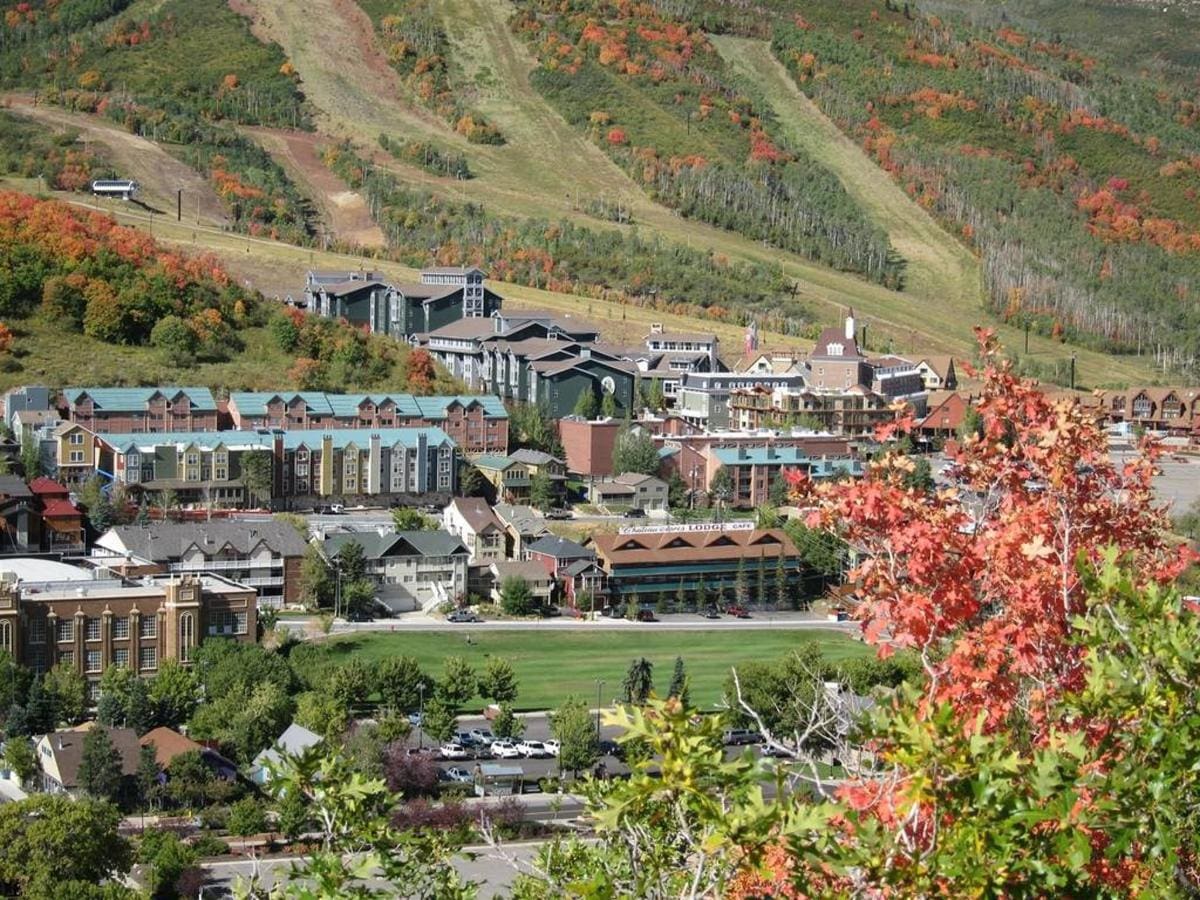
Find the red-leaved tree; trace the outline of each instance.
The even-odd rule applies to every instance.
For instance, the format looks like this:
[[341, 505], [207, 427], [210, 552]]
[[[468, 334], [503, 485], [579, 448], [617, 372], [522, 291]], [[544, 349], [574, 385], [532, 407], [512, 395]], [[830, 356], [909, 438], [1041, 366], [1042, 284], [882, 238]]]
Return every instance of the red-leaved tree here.
[[[1093, 412], [1071, 398], [1055, 399], [1014, 375], [990, 331], [980, 331], [984, 386], [978, 407], [983, 433], [963, 440], [951, 460], [959, 485], [931, 495], [906, 487], [903, 477], [913, 464], [908, 457], [892, 454], [873, 464], [862, 481], [817, 485], [797, 474], [792, 485], [801, 503], [816, 508], [808, 523], [837, 531], [862, 559], [850, 576], [861, 602], [858, 608], [865, 638], [884, 654], [900, 647], [921, 652], [928, 675], [927, 701], [953, 704], [968, 722], [982, 711], [990, 728], [1020, 720], [1036, 732], [1045, 727], [1045, 705], [1064, 690], [1079, 686], [1081, 650], [1071, 642], [1072, 619], [1084, 611], [1085, 598], [1077, 565], [1080, 560], [1096, 564], [1110, 545], [1128, 557], [1134, 570], [1167, 583], [1187, 564], [1184, 556], [1163, 539], [1169, 522], [1153, 501], [1151, 482], [1157, 450], [1147, 443], [1138, 459], [1119, 466], [1109, 460], [1105, 435]], [[885, 427], [885, 439], [912, 426], [909, 418]]]

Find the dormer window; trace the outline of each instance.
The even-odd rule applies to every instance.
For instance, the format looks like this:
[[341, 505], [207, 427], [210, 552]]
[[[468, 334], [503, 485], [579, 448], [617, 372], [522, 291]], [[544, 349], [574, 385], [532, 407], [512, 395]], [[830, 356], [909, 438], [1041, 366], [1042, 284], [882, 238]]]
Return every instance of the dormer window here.
[[842, 356], [844, 352], [844, 345], [840, 343], [831, 343], [827, 345], [827, 355], [832, 356]]

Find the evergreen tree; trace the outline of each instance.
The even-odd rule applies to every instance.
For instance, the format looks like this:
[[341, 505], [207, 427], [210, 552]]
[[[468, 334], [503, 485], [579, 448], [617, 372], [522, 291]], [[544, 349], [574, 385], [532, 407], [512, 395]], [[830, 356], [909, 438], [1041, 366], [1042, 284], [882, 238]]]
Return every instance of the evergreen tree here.
[[530, 505], [539, 510], [545, 510], [552, 506], [555, 498], [551, 479], [548, 473], [540, 468], [530, 479]]
[[130, 686], [125, 713], [125, 726], [132, 729], [139, 735], [143, 734], [153, 728], [154, 718], [154, 707], [149, 695], [148, 687], [145, 680], [141, 678], [135, 678]]
[[647, 658], [642, 657], [631, 662], [623, 683], [623, 687], [625, 702], [642, 705], [653, 691], [653, 665]]
[[589, 386], [585, 388], [578, 397], [573, 410], [574, 415], [590, 421], [596, 418], [598, 411], [598, 405], [594, 393]]
[[82, 754], [78, 774], [79, 784], [91, 797], [113, 801], [118, 797], [121, 788], [122, 768], [120, 756], [110, 736], [107, 728], [98, 726], [90, 729], [83, 738]]
[[766, 573], [765, 560], [761, 555], [758, 562], [757, 570], [755, 599], [756, 603], [760, 605], [767, 603]]
[[34, 679], [30, 689], [25, 709], [27, 726], [31, 734], [45, 734], [53, 731], [57, 725], [58, 717], [53, 695], [46, 689], [42, 678], [39, 674]]
[[668, 693], [669, 697], [678, 698], [686, 709], [690, 704], [688, 681], [682, 656], [677, 656], [675, 663]]
[[739, 557], [735, 576], [734, 591], [734, 597], [737, 604], [745, 607], [749, 602], [749, 588], [745, 566], [745, 557]]
[[685, 609], [686, 605], [687, 597], [684, 580], [681, 578], [677, 588], [675, 597], [676, 611], [681, 612]]
[[510, 661], [504, 657], [491, 656], [487, 661], [479, 680], [478, 689], [479, 695], [501, 705], [513, 702], [518, 697], [519, 688], [516, 676]]
[[630, 472], [648, 475], [657, 475], [662, 461], [657, 447], [649, 434], [639, 429], [625, 428], [618, 436], [615, 443], [612, 457], [613, 471], [619, 474]]
[[33, 732], [29, 724], [29, 719], [26, 707], [21, 704], [13, 704], [9, 709], [5, 722], [5, 734], [7, 738], [30, 736]]
[[139, 760], [136, 778], [138, 793], [138, 798], [143, 808], [150, 808], [156, 803], [160, 792], [160, 782], [161, 770], [157, 762], [155, 745], [151, 743], [140, 747]]
[[612, 392], [605, 391], [600, 406], [600, 412], [602, 417], [608, 419], [615, 418], [618, 413], [618, 405], [615, 396]]
[[788, 590], [787, 575], [784, 560], [781, 554], [777, 559], [775, 575], [775, 600], [778, 609], [787, 609], [791, 604], [791, 598]]

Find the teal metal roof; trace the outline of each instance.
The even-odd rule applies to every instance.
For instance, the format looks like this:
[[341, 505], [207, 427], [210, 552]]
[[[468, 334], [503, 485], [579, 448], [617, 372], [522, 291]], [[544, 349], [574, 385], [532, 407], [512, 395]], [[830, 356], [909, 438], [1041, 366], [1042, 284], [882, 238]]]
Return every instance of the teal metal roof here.
[[[373, 435], [379, 435], [383, 447], [415, 447], [423, 434], [429, 446], [455, 445], [452, 440], [442, 429], [435, 427], [372, 429], [315, 429], [283, 432], [283, 441], [285, 450], [293, 450], [301, 446], [319, 449], [325, 436], [330, 435], [334, 449], [343, 449], [351, 444], [361, 448], [367, 448]], [[121, 452], [127, 452], [131, 447], [144, 448], [171, 445], [181, 448], [192, 444], [207, 449], [223, 446], [233, 449], [272, 449], [275, 433], [267, 430], [228, 430], [205, 432], [167, 432], [132, 434], [97, 434], [98, 438]]]
[[148, 400], [156, 394], [161, 394], [168, 399], [172, 399], [181, 393], [187, 396], [192, 405], [200, 411], [215, 411], [218, 407], [210, 389], [202, 387], [185, 387], [159, 386], [157, 387], [111, 388], [68, 388], [63, 392], [71, 404], [75, 404], [85, 395], [92, 399], [97, 409], [105, 411], [143, 411]]
[[129, 434], [115, 434], [99, 433], [95, 437], [123, 454], [132, 449], [144, 450], [172, 444], [178, 448], [194, 445], [204, 449], [214, 449], [220, 445], [230, 449], [271, 449], [272, 437], [270, 433], [255, 431], [208, 431], [204, 432], [164, 432]]
[[513, 464], [513, 460], [507, 456], [490, 456], [486, 455], [475, 458], [474, 463], [478, 468], [502, 471]]
[[791, 447], [782, 447], [772, 448], [769, 456], [768, 447], [756, 448], [720, 448], [712, 451], [720, 464], [724, 466], [745, 466], [758, 465], [804, 467], [812, 477], [826, 477], [839, 474], [847, 474], [858, 475], [862, 473], [862, 464], [860, 460], [847, 458], [836, 458], [830, 459], [810, 456], [803, 448]]
[[368, 447], [372, 436], [379, 435], [382, 446], [389, 447], [397, 446], [415, 447], [423, 435], [429, 446], [454, 445], [453, 441], [440, 427], [414, 427], [410, 428], [374, 429], [357, 428], [296, 430], [283, 432], [284, 450], [293, 450], [302, 446], [312, 449], [322, 446], [325, 437], [329, 436], [335, 449], [341, 449], [352, 444], [360, 448]]
[[231, 392], [230, 399], [241, 412], [248, 414], [265, 412], [268, 404], [277, 398], [289, 404], [298, 397], [304, 401], [310, 413], [324, 415], [333, 413], [325, 393], [317, 392], [285, 392]]
[[418, 396], [406, 393], [378, 394], [341, 394], [314, 392], [233, 392], [230, 396], [232, 402], [245, 414], [263, 414], [270, 402], [277, 398], [289, 403], [296, 397], [302, 398], [312, 414], [346, 417], [356, 416], [361, 403], [368, 401], [377, 406], [389, 400], [395, 405], [400, 415], [433, 419], [446, 418], [448, 406], [456, 402], [464, 406], [475, 404], [483, 405], [486, 415], [497, 418], [508, 418], [508, 413], [499, 397], [492, 395], [452, 395]]

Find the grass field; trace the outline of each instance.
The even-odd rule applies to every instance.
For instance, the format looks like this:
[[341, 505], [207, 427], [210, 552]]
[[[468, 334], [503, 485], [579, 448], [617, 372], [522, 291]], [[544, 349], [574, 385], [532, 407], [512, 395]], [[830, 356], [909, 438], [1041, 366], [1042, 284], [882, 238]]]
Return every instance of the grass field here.
[[[553, 708], [567, 696], [578, 695], [594, 705], [598, 679], [603, 679], [602, 701], [607, 703], [620, 694], [621, 684], [630, 662], [641, 655], [653, 662], [657, 690], [667, 689], [676, 656], [682, 656], [690, 679], [691, 701], [703, 709], [717, 705], [729, 667], [752, 661], [771, 661], [813, 641], [819, 643], [826, 658], [834, 661], [870, 655], [872, 649], [837, 632], [788, 630], [682, 631], [640, 629], [628, 631], [510, 631], [370, 633], [331, 640], [327, 646], [335, 660], [355, 655], [372, 662], [391, 656], [408, 655], [415, 657], [426, 671], [438, 675], [445, 656], [461, 655], [480, 671], [489, 655], [509, 658], [519, 679], [520, 694], [514, 707], [527, 710]], [[475, 712], [484, 702], [480, 699], [467, 704], [466, 712]], [[468, 632], [473, 642], [465, 643]]]

